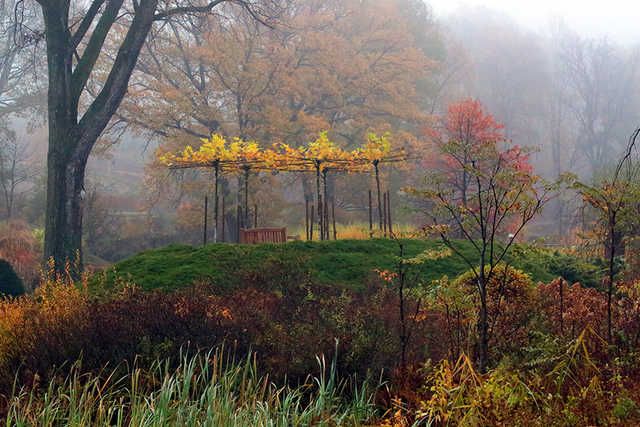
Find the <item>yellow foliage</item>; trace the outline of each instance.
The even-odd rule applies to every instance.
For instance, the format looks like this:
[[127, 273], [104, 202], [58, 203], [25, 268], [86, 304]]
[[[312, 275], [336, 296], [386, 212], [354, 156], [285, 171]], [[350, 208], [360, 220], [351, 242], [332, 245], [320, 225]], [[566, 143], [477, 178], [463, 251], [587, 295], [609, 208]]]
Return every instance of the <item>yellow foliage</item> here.
[[[54, 268], [54, 262], [50, 259], [46, 271], [41, 271], [41, 285], [31, 294], [0, 300], [0, 367], [6, 363], [19, 346], [27, 345], [30, 341], [24, 338], [31, 336], [33, 331], [39, 328], [62, 323], [69, 324], [79, 327], [78, 322], [88, 318], [87, 274], [82, 274], [79, 284], [74, 282], [72, 272], [75, 266], [67, 261], [64, 272], [56, 272]], [[24, 353], [24, 348], [20, 350]]]
[[[197, 151], [190, 144], [180, 153], [176, 154], [159, 151], [156, 156], [163, 165], [176, 168], [215, 168], [219, 170], [237, 171], [251, 169], [262, 169], [282, 171], [309, 171], [340, 170], [350, 172], [362, 172], [370, 165], [390, 159], [391, 151], [391, 143], [388, 133], [380, 137], [372, 133], [368, 135], [366, 143], [358, 149], [350, 151], [341, 148], [328, 138], [327, 130], [319, 133], [317, 138], [296, 149], [284, 143], [274, 144], [272, 149], [262, 149], [256, 141], [246, 141], [236, 137], [229, 143], [222, 135], [214, 134], [208, 139], [201, 139], [203, 143]], [[396, 158], [402, 152], [395, 154]]]

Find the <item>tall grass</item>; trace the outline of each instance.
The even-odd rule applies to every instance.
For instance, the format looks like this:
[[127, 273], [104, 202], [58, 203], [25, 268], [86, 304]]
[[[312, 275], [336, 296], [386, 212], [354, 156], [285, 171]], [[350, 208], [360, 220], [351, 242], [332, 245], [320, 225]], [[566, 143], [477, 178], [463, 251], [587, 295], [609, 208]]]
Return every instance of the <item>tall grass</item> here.
[[[374, 228], [370, 231], [368, 223], [360, 222], [351, 222], [346, 224], [338, 223], [336, 225], [336, 233], [338, 239], [350, 239], [365, 240], [374, 237], [383, 237], [384, 233], [378, 229], [378, 223], [373, 224]], [[414, 233], [418, 230], [413, 224], [397, 224], [393, 223], [393, 229], [394, 233], [398, 233], [404, 235]], [[304, 224], [302, 225], [288, 229], [288, 235], [298, 235], [302, 241], [305, 239], [305, 233]], [[316, 241], [318, 237], [317, 224], [314, 224], [314, 238]], [[330, 231], [331, 239], [333, 239], [333, 226], [330, 224]]]
[[148, 371], [133, 367], [123, 375], [116, 376], [115, 371], [110, 375], [92, 376], [81, 374], [81, 363], [77, 361], [68, 377], [51, 381], [46, 389], [29, 391], [25, 389], [15, 390], [9, 400], [6, 425], [25, 426], [85, 426], [89, 425], [136, 426], [260, 426], [361, 425], [375, 416], [373, 397], [375, 391], [366, 380], [358, 385], [353, 381], [341, 381], [336, 378], [335, 360], [328, 369], [324, 357], [317, 358], [320, 369], [319, 377], [310, 377], [300, 387], [277, 386], [269, 381], [269, 375], [259, 376], [255, 357], [249, 354], [245, 360], [235, 361], [228, 352], [219, 350], [205, 354], [201, 353], [194, 356], [181, 356], [177, 368], [171, 368], [169, 361], [157, 361]]

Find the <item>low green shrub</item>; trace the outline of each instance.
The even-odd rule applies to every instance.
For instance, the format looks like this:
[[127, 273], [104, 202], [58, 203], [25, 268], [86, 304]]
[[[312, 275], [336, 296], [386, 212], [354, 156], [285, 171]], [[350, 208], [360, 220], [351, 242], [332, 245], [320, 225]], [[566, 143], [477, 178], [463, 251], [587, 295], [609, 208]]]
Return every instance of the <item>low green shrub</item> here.
[[25, 293], [25, 289], [22, 281], [15, 272], [11, 265], [6, 260], [0, 259], [0, 296], [17, 296]]

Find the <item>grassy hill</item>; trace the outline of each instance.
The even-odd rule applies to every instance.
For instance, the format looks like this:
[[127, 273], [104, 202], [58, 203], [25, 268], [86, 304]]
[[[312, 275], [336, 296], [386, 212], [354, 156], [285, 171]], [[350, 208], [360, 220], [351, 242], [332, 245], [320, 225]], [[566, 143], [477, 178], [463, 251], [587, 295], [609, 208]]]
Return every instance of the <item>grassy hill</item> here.
[[[341, 286], [357, 290], [363, 288], [376, 269], [393, 269], [395, 257], [398, 253], [398, 243], [387, 239], [345, 240], [321, 242], [307, 242], [297, 241], [284, 244], [240, 245], [232, 244], [213, 244], [202, 247], [183, 245], [171, 245], [160, 249], [145, 251], [118, 263], [91, 279], [91, 283], [96, 291], [107, 290], [115, 286], [118, 277], [131, 279], [137, 285], [145, 289], [176, 289], [188, 286], [195, 281], [204, 281], [212, 284], [221, 290], [227, 290], [253, 283], [258, 286], [268, 283], [278, 286], [278, 282], [291, 282], [309, 280], [315, 283]], [[595, 268], [575, 258], [543, 250], [524, 247], [515, 247], [510, 258], [512, 264], [530, 274], [534, 281], [549, 281], [561, 274], [573, 282], [578, 281], [591, 286], [597, 283]], [[458, 256], [452, 256], [428, 262], [422, 267], [421, 276], [423, 282], [438, 279], [445, 275], [455, 277], [468, 269], [466, 265]], [[405, 253], [410, 256], [440, 246], [439, 242], [427, 240], [404, 240]], [[460, 251], [471, 258], [474, 253], [471, 244], [460, 240], [457, 244]]]

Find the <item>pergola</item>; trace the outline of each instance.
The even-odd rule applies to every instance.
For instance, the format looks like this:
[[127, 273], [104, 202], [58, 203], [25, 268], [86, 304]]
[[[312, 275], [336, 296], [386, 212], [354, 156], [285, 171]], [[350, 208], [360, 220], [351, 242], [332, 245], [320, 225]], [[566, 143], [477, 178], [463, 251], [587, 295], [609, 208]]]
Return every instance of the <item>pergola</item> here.
[[[202, 139], [203, 143], [197, 151], [188, 145], [180, 154], [166, 153], [159, 156], [159, 160], [171, 169], [191, 169], [196, 168], [213, 170], [215, 186], [215, 227], [217, 231], [219, 221], [218, 184], [221, 173], [242, 173], [244, 177], [244, 220], [248, 221], [248, 212], [249, 176], [252, 171], [314, 173], [316, 180], [316, 204], [318, 217], [319, 235], [321, 240], [329, 239], [329, 217], [327, 187], [327, 173], [332, 172], [361, 173], [373, 169], [375, 174], [378, 203], [379, 224], [382, 231], [383, 221], [379, 165], [383, 163], [406, 161], [406, 155], [404, 151], [391, 152], [391, 143], [386, 135], [379, 137], [374, 134], [369, 134], [366, 143], [361, 147], [352, 151], [342, 149], [329, 140], [326, 132], [322, 132], [317, 139], [296, 149], [284, 143], [274, 144], [273, 149], [261, 149], [258, 143], [235, 138], [229, 143], [223, 136], [215, 134], [209, 139]], [[307, 239], [313, 239], [312, 225], [309, 224], [309, 211], [307, 206]], [[315, 214], [312, 204], [311, 217]], [[205, 244], [206, 242], [206, 218], [205, 220]], [[334, 234], [335, 232], [335, 213], [334, 215]]]

